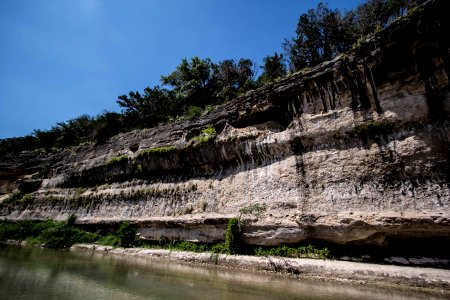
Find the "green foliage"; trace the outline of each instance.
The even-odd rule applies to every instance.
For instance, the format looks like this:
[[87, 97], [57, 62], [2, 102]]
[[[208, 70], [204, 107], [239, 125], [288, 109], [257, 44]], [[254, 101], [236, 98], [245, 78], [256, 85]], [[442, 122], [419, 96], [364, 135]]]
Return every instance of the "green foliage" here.
[[205, 244], [196, 244], [191, 242], [183, 241], [181, 242], [175, 243], [170, 246], [170, 249], [183, 251], [198, 252], [205, 252], [209, 250], [209, 247]]
[[4, 222], [0, 222], [0, 241], [4, 241], [10, 239], [19, 239], [18, 237], [20, 233], [20, 229], [21, 229], [19, 224], [10, 222], [6, 222], [2, 221]]
[[221, 103], [233, 100], [234, 98], [243, 93], [256, 87], [254, 80], [255, 73], [257, 68], [256, 64], [249, 59], [241, 59], [237, 62], [234, 60], [229, 59], [221, 62], [217, 65], [215, 65], [215, 74], [214, 72], [215, 82], [213, 96], [218, 99]]
[[225, 254], [229, 253], [229, 251], [225, 243], [218, 243], [211, 247], [211, 251], [212, 253], [221, 254]]
[[169, 118], [177, 115], [180, 111], [175, 100], [173, 91], [171, 91], [155, 86], [154, 88], [146, 87], [142, 96], [138, 91], [134, 92], [129, 92], [128, 96], [126, 95], [119, 96], [117, 102], [122, 109], [128, 124], [135, 128], [143, 128], [155, 126], [159, 123], [166, 122]]
[[68, 225], [67, 222], [59, 222], [54, 226], [50, 227], [41, 232], [38, 237], [38, 240], [43, 243], [45, 247], [58, 249], [63, 248], [67, 248], [71, 246], [76, 243], [92, 243], [98, 240], [99, 236], [93, 233], [89, 233]]
[[319, 3], [316, 9], [311, 9], [306, 13], [302, 14], [299, 18], [298, 24], [296, 32], [297, 36], [291, 40], [285, 40], [284, 45], [285, 50], [290, 58], [291, 70], [296, 71], [300, 70], [305, 67], [312, 67], [320, 63], [331, 59], [341, 52], [349, 50], [354, 41], [354, 37], [350, 32], [352, 28], [355, 16], [350, 13], [344, 14], [337, 10], [332, 10], [324, 3]]
[[119, 246], [120, 244], [120, 238], [113, 234], [109, 234], [111, 235], [107, 235], [100, 238], [97, 243], [104, 246]]
[[206, 105], [203, 111], [203, 115], [210, 112], [214, 110], [214, 106], [212, 105]]
[[138, 154], [137, 157], [138, 159], [151, 155], [158, 155], [173, 152], [177, 149], [176, 146], [170, 145], [171, 146], [166, 146], [151, 148], [143, 151]]
[[1, 203], [7, 204], [12, 203], [18, 201], [23, 198], [23, 193], [19, 191], [14, 191]]
[[185, 110], [191, 105], [202, 107], [207, 104], [209, 104], [212, 96], [213, 72], [214, 68], [211, 59], [201, 59], [198, 57], [192, 57], [189, 62], [185, 57], [175, 71], [166, 76], [161, 76], [161, 81], [164, 85], [168, 85], [172, 87], [175, 94], [175, 98], [177, 102]]
[[217, 133], [215, 129], [212, 125], [208, 125], [208, 127], [204, 128], [198, 136], [195, 136], [191, 139], [194, 141], [199, 145], [207, 144], [213, 142], [215, 138], [217, 135]]
[[81, 230], [68, 224], [73, 221], [73, 218], [69, 218], [69, 220], [65, 222], [55, 222], [51, 220], [43, 221], [31, 221], [9, 222], [6, 221], [0, 222], [0, 240], [12, 239], [21, 241], [22, 240], [29, 240], [43, 245], [48, 248], [65, 248], [69, 247], [75, 243], [93, 243], [99, 239], [99, 235]]
[[286, 53], [290, 60], [290, 67], [291, 71], [298, 71], [306, 66], [312, 67], [322, 62], [332, 59], [338, 54], [347, 51], [361, 43], [367, 36], [376, 32], [384, 28], [391, 22], [397, 18], [403, 16], [423, 1], [419, 0], [367, 0], [359, 5], [356, 9], [347, 11], [332, 10], [324, 3], [319, 3], [316, 9], [311, 9], [306, 13], [300, 15], [296, 32], [296, 36], [292, 39], [286, 39], [283, 44]]
[[32, 195], [28, 194], [26, 194], [18, 201], [20, 206], [24, 209], [25, 208], [29, 205], [33, 204], [35, 199]]
[[110, 166], [115, 165], [115, 166], [124, 164], [128, 162], [128, 156], [126, 155], [121, 155], [123, 156], [115, 157], [106, 162], [105, 166]]
[[0, 208], [5, 207], [11, 206], [20, 207], [21, 209], [25, 209], [28, 205], [33, 204], [35, 199], [32, 195], [28, 194], [23, 194], [22, 192], [18, 191], [14, 191], [14, 192], [10, 194], [7, 198], [0, 203]]
[[[11, 154], [15, 154], [24, 151], [29, 151], [37, 149], [43, 149], [50, 151], [55, 148], [64, 148], [76, 146], [88, 142], [92, 142], [103, 143], [108, 138], [118, 133], [132, 129], [130, 126], [125, 126], [124, 121], [124, 115], [112, 112], [105, 112], [95, 117], [92, 117], [84, 115], [67, 121], [58, 123], [49, 130], [35, 130], [32, 134], [22, 137], [4, 139], [0, 139], [0, 155]], [[42, 178], [47, 177], [48, 169], [41, 168], [35, 177]]]
[[225, 244], [224, 242], [225, 251], [230, 254], [240, 254], [243, 249], [242, 233], [240, 220], [237, 218], [231, 218], [228, 223], [227, 228], [225, 234]]
[[67, 220], [67, 225], [70, 226], [74, 226], [77, 218], [75, 214], [71, 214]]
[[265, 203], [261, 204], [257, 203], [243, 207], [238, 211], [242, 214], [248, 214], [253, 215], [251, 214], [260, 215], [267, 210], [267, 204]]
[[271, 83], [278, 79], [287, 76], [287, 71], [285, 61], [283, 54], [276, 53], [272, 56], [267, 56], [263, 59], [264, 65], [260, 68], [264, 71], [258, 79], [258, 82], [261, 84]]
[[285, 245], [277, 247], [265, 247], [267, 248], [260, 247], [256, 248], [254, 252], [255, 256], [277, 256], [281, 257], [304, 258], [318, 258], [325, 259], [331, 257], [331, 253], [329, 249], [325, 247], [326, 248], [317, 248], [311, 245], [306, 246], [294, 247], [289, 247]]
[[124, 247], [131, 247], [135, 245], [137, 241], [137, 237], [136, 234], [137, 232], [133, 225], [132, 225], [128, 222], [122, 222], [119, 229], [116, 234], [119, 240], [119, 246]]
[[202, 128], [202, 133], [205, 135], [212, 136], [216, 136], [217, 134], [216, 130], [215, 129], [212, 125], [209, 125], [209, 126], [203, 129]]
[[185, 114], [184, 115], [186, 119], [191, 120], [195, 119], [196, 118], [201, 116], [203, 112], [202, 108], [197, 106], [191, 105], [193, 106], [189, 106]]

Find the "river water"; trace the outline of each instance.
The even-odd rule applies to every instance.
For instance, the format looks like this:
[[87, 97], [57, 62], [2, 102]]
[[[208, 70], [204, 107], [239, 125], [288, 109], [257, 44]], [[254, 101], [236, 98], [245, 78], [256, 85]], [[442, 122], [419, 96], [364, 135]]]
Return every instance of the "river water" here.
[[34, 247], [25, 247], [0, 245], [0, 299], [161, 299], [231, 299], [235, 300], [252, 299], [334, 299], [434, 299], [430, 295], [386, 289], [377, 289], [355, 285], [347, 285], [317, 281], [308, 281], [248, 271], [248, 272], [220, 267], [189, 266], [172, 263], [155, 262], [148, 259], [140, 259], [122, 258], [97, 254], [45, 249]]

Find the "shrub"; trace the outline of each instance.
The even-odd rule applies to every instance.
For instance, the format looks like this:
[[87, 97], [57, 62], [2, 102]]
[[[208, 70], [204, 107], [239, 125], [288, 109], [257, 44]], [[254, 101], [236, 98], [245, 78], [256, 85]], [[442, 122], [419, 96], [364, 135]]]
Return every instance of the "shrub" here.
[[215, 129], [212, 125], [209, 125], [209, 126], [203, 129], [199, 135], [192, 138], [192, 140], [196, 141], [198, 145], [199, 144], [206, 144], [211, 142], [214, 141], [215, 137], [216, 137], [217, 133]]
[[23, 193], [19, 191], [14, 191], [0, 204], [5, 205], [12, 203], [13, 203], [23, 198]]
[[299, 257], [308, 258], [318, 258], [325, 259], [331, 257], [331, 251], [327, 248], [317, 248], [311, 245], [305, 246], [291, 247], [284, 245], [282, 246], [267, 248], [259, 247], [254, 250], [254, 254], [257, 256], [273, 256], [286, 257], [301, 258]]
[[101, 237], [98, 241], [98, 244], [105, 246], [119, 246], [120, 244], [120, 239], [115, 235], [110, 234], [110, 235], [105, 236]]
[[202, 108], [201, 108], [197, 106], [189, 106], [187, 112], [185, 113], [185, 117], [189, 120], [193, 120], [193, 119], [198, 117], [202, 115]]
[[208, 125], [208, 127], [204, 128], [202, 131], [202, 132], [204, 135], [215, 136], [217, 135], [217, 133], [215, 129], [212, 125]]
[[213, 246], [212, 245], [211, 252], [214, 253], [219, 254], [223, 254], [228, 253], [228, 252], [226, 248], [225, 243], [219, 243], [217, 244]]
[[75, 214], [71, 214], [67, 220], [67, 225], [70, 226], [74, 226], [77, 218]]
[[18, 223], [6, 222], [1, 222], [0, 225], [0, 241], [4, 241], [10, 239], [17, 239], [20, 233], [20, 226]]
[[240, 221], [238, 218], [231, 218], [228, 222], [228, 223], [225, 235], [225, 251], [230, 254], [236, 254], [241, 253], [243, 247], [241, 226]]
[[122, 222], [119, 229], [116, 234], [119, 240], [119, 246], [124, 247], [132, 247], [136, 242], [136, 229], [128, 222]]
[[16, 223], [4, 221], [5, 222], [0, 222], [0, 240], [10, 239], [19, 240], [17, 241], [26, 240], [35, 243], [44, 244], [45, 247], [52, 248], [65, 248], [77, 243], [92, 243], [96, 241], [101, 237], [98, 234], [86, 232], [70, 225], [68, 225], [75, 221], [75, 218], [71, 216], [66, 222], [55, 222], [51, 220], [41, 221], [21, 221]]
[[63, 248], [67, 248], [71, 246], [76, 243], [92, 243], [98, 240], [101, 237], [97, 234], [84, 231], [70, 225], [68, 224], [75, 221], [72, 214], [66, 222], [58, 222], [42, 231], [39, 235], [37, 239], [40, 242], [44, 244], [44, 247], [58, 249]]

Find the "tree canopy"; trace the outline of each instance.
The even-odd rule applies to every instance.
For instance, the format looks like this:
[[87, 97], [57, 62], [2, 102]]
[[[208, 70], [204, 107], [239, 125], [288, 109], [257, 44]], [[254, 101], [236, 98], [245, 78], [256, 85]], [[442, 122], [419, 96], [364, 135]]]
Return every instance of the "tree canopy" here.
[[349, 50], [356, 41], [361, 38], [385, 27], [391, 22], [397, 18], [402, 16], [410, 9], [424, 0], [369, 0], [359, 5], [355, 10], [343, 12], [329, 9], [327, 4], [322, 2], [318, 4], [317, 8], [308, 10], [308, 12], [300, 15], [296, 31], [296, 37], [289, 39], [285, 39], [283, 46], [286, 53], [289, 58], [290, 70], [297, 71], [307, 67], [312, 67], [322, 62], [332, 59], [338, 54]]

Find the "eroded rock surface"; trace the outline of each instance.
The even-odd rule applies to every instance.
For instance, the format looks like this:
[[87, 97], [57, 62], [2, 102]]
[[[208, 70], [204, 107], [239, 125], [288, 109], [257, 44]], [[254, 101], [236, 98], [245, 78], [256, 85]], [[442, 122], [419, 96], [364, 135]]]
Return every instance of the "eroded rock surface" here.
[[[37, 151], [2, 157], [0, 161], [0, 192], [6, 195], [19, 185], [28, 186], [32, 200], [3, 204], [0, 213], [3, 218], [12, 220], [53, 218], [64, 219], [73, 212], [77, 215], [79, 223], [96, 226], [128, 220], [138, 224], [142, 236], [149, 239], [158, 239], [162, 236], [175, 239], [208, 242], [221, 240], [229, 217], [241, 216], [246, 223], [244, 238], [247, 243], [261, 245], [276, 245], [316, 239], [339, 243], [364, 243], [382, 245], [390, 235], [404, 238], [433, 237], [448, 240], [450, 236], [450, 100], [449, 87], [450, 69], [449, 34], [450, 6], [448, 1], [430, 1], [406, 17], [397, 21], [355, 49], [308, 71], [293, 74], [282, 80], [251, 92], [191, 122], [183, 122], [117, 135], [102, 145], [89, 144], [53, 153]], [[208, 136], [201, 143], [197, 137], [209, 126], [214, 127], [218, 135], [214, 137]], [[40, 170], [45, 170], [42, 183], [30, 182], [29, 177]]]

